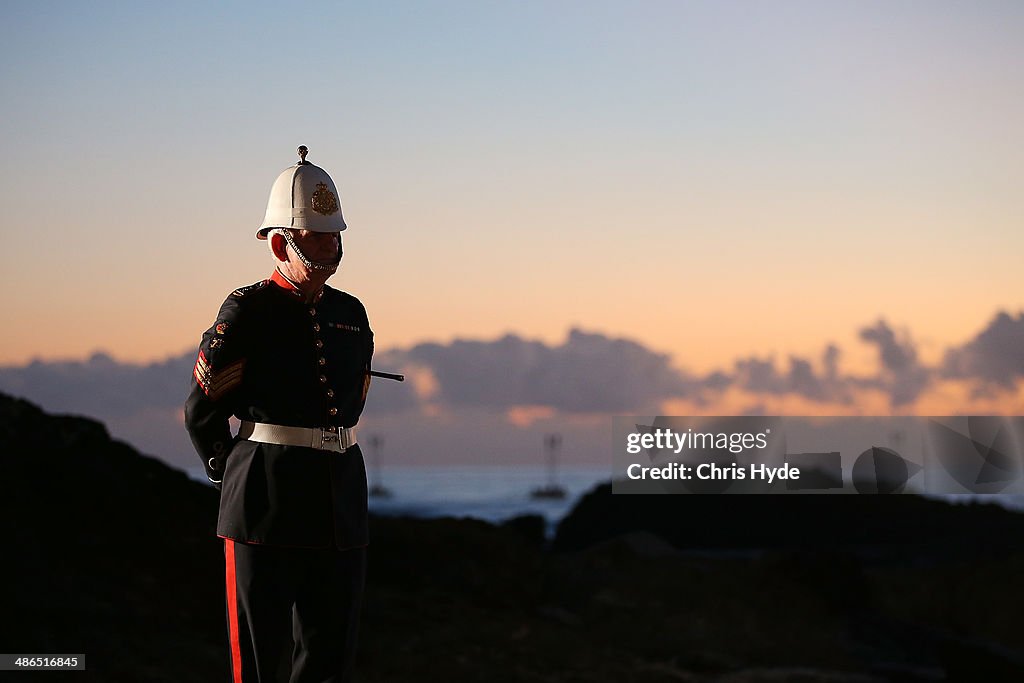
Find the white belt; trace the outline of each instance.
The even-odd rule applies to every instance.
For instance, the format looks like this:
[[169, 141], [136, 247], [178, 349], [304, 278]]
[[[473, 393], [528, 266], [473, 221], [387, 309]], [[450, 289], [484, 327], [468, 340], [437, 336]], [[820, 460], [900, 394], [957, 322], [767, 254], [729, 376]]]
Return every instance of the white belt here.
[[343, 453], [349, 448], [356, 444], [355, 428], [336, 427], [332, 428], [310, 428], [286, 426], [263, 423], [255, 423], [243, 420], [238, 434], [239, 438], [265, 443], [300, 446]]

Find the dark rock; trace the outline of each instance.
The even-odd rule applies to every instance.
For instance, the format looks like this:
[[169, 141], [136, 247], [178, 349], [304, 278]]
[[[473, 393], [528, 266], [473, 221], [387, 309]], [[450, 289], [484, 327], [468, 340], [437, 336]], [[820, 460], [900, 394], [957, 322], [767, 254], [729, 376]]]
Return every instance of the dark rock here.
[[[1005, 555], [1020, 537], [1015, 516], [980, 506], [956, 509], [906, 496], [761, 496], [613, 497], [607, 489], [590, 493], [559, 529], [559, 552], [548, 552], [541, 543], [543, 520], [524, 516], [498, 526], [471, 519], [373, 518], [357, 671], [362, 683], [442, 680], [453, 683], [523, 681], [653, 682], [658, 681], [927, 681], [949, 672], [952, 680], [969, 680], [969, 671], [983, 672], [994, 680], [1011, 680], [1024, 644], [1018, 623], [1024, 555]], [[47, 674], [46, 680], [161, 681], [226, 680], [228, 650], [224, 623], [223, 550], [214, 530], [219, 493], [110, 438], [101, 424], [84, 418], [47, 415], [31, 404], [0, 395], [0, 530], [5, 536], [0, 639], [6, 652], [85, 652], [90, 676]], [[949, 549], [938, 538], [940, 529], [948, 534]]]
[[769, 550], [755, 561], [760, 581], [765, 585], [777, 586], [786, 584], [799, 585], [803, 591], [811, 593], [829, 609], [839, 612], [853, 612], [866, 610], [872, 604], [865, 575], [861, 563], [856, 556], [849, 553], [827, 550], [791, 549]]
[[1020, 653], [998, 645], [976, 639], [962, 639], [950, 638], [943, 645], [941, 658], [948, 674], [948, 683], [974, 683], [979, 680], [988, 683], [1018, 683], [1024, 680], [1024, 656]]
[[1024, 515], [993, 504], [955, 505], [914, 495], [613, 495], [611, 484], [603, 484], [588, 492], [558, 527], [552, 546], [556, 551], [575, 550], [624, 533], [646, 531], [658, 536], [680, 549], [730, 551], [780, 549], [834, 550], [853, 553], [866, 562], [925, 563], [982, 556], [1005, 557], [1021, 549], [1017, 539], [1024, 537]]
[[0, 395], [0, 431], [5, 445], [0, 460], [0, 528], [4, 537], [3, 624], [0, 638], [6, 652], [85, 653], [88, 671], [100, 681], [172, 681], [225, 678], [222, 549], [214, 533], [218, 493], [110, 438], [102, 425], [86, 418], [47, 415], [29, 403]]
[[517, 534], [528, 543], [537, 547], [541, 547], [545, 543], [546, 529], [546, 521], [543, 516], [535, 514], [527, 514], [518, 516], [505, 520], [500, 526], [505, 529], [511, 530]]

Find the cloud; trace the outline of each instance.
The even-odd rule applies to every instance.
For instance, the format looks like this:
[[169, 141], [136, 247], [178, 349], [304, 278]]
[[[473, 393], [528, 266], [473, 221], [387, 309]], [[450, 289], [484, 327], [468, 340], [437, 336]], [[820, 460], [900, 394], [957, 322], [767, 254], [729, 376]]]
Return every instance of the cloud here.
[[[701, 392], [702, 384], [671, 367], [669, 356], [649, 350], [637, 342], [573, 330], [562, 344], [550, 345], [510, 335], [491, 341], [461, 340], [449, 344], [423, 343], [407, 349], [383, 350], [374, 355], [374, 368], [406, 373], [406, 383], [374, 379], [365, 413], [397, 426], [423, 420], [433, 425], [438, 414], [477, 415], [476, 422], [482, 424], [482, 415], [516, 429], [567, 414], [656, 412], [662, 399]], [[182, 424], [181, 407], [190, 388], [195, 351], [151, 364], [122, 363], [101, 352], [83, 361], [35, 361], [24, 366], [0, 367], [0, 390], [35, 401], [48, 410], [89, 415], [105, 422], [112, 434], [179, 467], [192, 467], [195, 456]], [[461, 441], [466, 443], [472, 428], [447, 422], [446, 429], [463, 434]], [[728, 381], [718, 372], [709, 379], [712, 385]]]
[[510, 334], [494, 341], [456, 340], [449, 344], [423, 343], [393, 355], [394, 361], [428, 369], [435, 385], [432, 400], [454, 407], [479, 406], [503, 411], [518, 406], [544, 406], [571, 413], [614, 412], [648, 412], [667, 398], [692, 394], [700, 390], [701, 384], [672, 367], [669, 356], [651, 351], [637, 342], [572, 329], [563, 344], [550, 346], [540, 341], [532, 341]]
[[982, 331], [964, 345], [947, 350], [940, 367], [941, 376], [953, 379], [974, 379], [980, 383], [979, 391], [983, 391], [992, 385], [1008, 388], [1014, 387], [1018, 378], [1024, 377], [1024, 312], [1019, 312], [1016, 318], [1001, 310]]
[[880, 372], [878, 377], [860, 380], [858, 384], [865, 387], [879, 388], [888, 392], [892, 406], [899, 407], [912, 403], [928, 386], [932, 380], [933, 371], [919, 363], [916, 349], [908, 334], [904, 334], [900, 340], [884, 320], [880, 320], [873, 325], [860, 330], [860, 338], [877, 347], [879, 354]]
[[133, 416], [142, 408], [180, 408], [191, 386], [191, 375], [196, 353], [191, 352], [162, 361], [146, 364], [121, 363], [103, 352], [97, 352], [84, 361], [33, 361], [25, 366], [0, 368], [0, 388], [10, 393], [29, 398], [50, 411], [85, 412], [107, 418]]
[[787, 372], [781, 372], [776, 369], [774, 359], [750, 357], [735, 361], [733, 383], [740, 388], [752, 393], [777, 395], [794, 394], [816, 401], [849, 404], [853, 401], [850, 381], [839, 376], [837, 369], [840, 352], [836, 345], [829, 344], [822, 354], [823, 373], [817, 374], [809, 360], [796, 356], [789, 356], [789, 368]]
[[[860, 338], [877, 349], [878, 369], [865, 377], [841, 373], [841, 348], [828, 343], [817, 360], [791, 355], [786, 367], [778, 367], [774, 358], [751, 356], [734, 360], [731, 368], [699, 376], [673, 367], [670, 356], [652, 350], [636, 341], [573, 329], [561, 343], [549, 344], [511, 334], [492, 340], [457, 340], [450, 343], [421, 343], [411, 347], [377, 351], [374, 368], [407, 374], [405, 384], [379, 379], [373, 381], [363, 422], [378, 429], [386, 425], [389, 441], [407, 445], [415, 462], [441, 461], [449, 453], [465, 453], [466, 445], [480, 442], [483, 425], [504, 425], [503, 439], [526, 438], [537, 428], [556, 429], [569, 422], [616, 414], [650, 415], [659, 413], [664, 402], [682, 399], [699, 406], [714, 408], [725, 391], [739, 388], [748, 415], [770, 410], [772, 397], [796, 396], [822, 404], [857, 405], [859, 390], [885, 391], [892, 407], [910, 406], [931, 386], [943, 380], [977, 380], [976, 396], [1010, 387], [1024, 374], [1024, 312], [1015, 318], [1002, 312], [964, 346], [948, 349], [939, 368], [922, 365], [916, 345], [908, 333], [898, 335], [884, 319], [860, 329]], [[24, 366], [0, 367], [0, 390], [40, 403], [46, 410], [88, 415], [106, 422], [112, 434], [179, 467], [192, 467], [197, 460], [182, 425], [182, 405], [190, 387], [194, 351], [150, 364], [122, 363], [100, 352], [83, 361], [35, 361]], [[593, 426], [579, 428], [580, 436]]]

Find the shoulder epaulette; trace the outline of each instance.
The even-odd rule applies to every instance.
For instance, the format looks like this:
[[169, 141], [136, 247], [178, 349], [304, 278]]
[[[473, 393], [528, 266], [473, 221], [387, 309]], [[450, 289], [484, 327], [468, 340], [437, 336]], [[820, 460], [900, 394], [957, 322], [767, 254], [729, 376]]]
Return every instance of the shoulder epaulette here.
[[270, 281], [269, 279], [265, 279], [254, 284], [236, 289], [232, 292], [231, 296], [241, 297], [266, 287]]

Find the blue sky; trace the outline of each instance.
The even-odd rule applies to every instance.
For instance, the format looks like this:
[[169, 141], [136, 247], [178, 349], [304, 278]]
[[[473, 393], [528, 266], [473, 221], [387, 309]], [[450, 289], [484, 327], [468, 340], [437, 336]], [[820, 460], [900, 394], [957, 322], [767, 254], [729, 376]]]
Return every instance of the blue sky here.
[[[29, 287], [32, 297], [10, 295], [6, 308], [15, 329], [0, 353], [3, 361], [84, 356], [99, 348], [126, 359], [161, 359], [191, 346], [227, 291], [265, 276], [270, 261], [250, 233], [261, 217], [270, 183], [303, 143], [339, 183], [348, 224], [345, 265], [335, 284], [361, 296], [384, 343], [495, 337], [510, 331], [555, 343], [573, 326], [636, 338], [704, 371], [743, 353], [815, 353], [829, 340], [849, 345], [861, 327], [880, 317], [919, 333], [926, 355], [966, 341], [998, 311], [1021, 308], [1024, 121], [1024, 6], [1014, 2], [836, 2], [446, 3], [305, 3], [301, 7], [259, 3], [39, 3], [6, 5], [1, 28], [4, 157], [0, 158], [0, 227], [16, 257], [2, 277], [9, 293]], [[61, 335], [39, 334], [49, 317], [68, 321]]]
[[[191, 462], [178, 408], [197, 341], [229, 291], [269, 275], [270, 256], [254, 237], [273, 181], [303, 143], [339, 186], [346, 219], [345, 262], [331, 284], [359, 296], [369, 311], [383, 368], [408, 372], [408, 385], [376, 387], [367, 422], [424, 459], [476, 457], [497, 432], [509, 452], [536, 452], [538, 430], [565, 430], [568, 458], [589, 463], [602, 448], [608, 412], [661, 411], [667, 414], [955, 414], [969, 411], [1012, 413], [1021, 405], [1024, 229], [1024, 4], [1017, 2], [778, 2], [770, 2], [154, 3], [6, 3], [0, 10], [0, 140], [0, 227], [7, 249], [2, 284], [5, 328], [0, 348], [1, 386], [58, 409], [94, 413], [121, 435], [174, 462]], [[468, 349], [485, 357], [489, 386], [503, 396], [477, 411], [464, 403], [481, 385], [458, 374], [458, 355]], [[544, 372], [554, 385], [513, 391], [526, 357], [552, 357]], [[98, 395], [120, 402], [130, 393], [132, 412], [106, 407]]]

